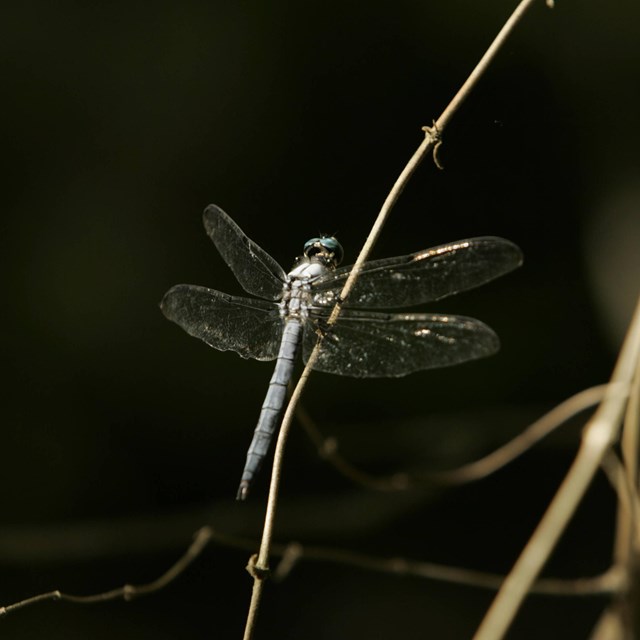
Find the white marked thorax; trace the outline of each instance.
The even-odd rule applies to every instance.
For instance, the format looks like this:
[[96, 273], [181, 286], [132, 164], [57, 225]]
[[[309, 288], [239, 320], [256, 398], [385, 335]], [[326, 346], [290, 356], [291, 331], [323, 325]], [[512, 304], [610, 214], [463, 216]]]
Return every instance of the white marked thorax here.
[[322, 263], [316, 260], [304, 257], [299, 260], [291, 271], [287, 275], [287, 285], [284, 290], [283, 297], [279, 304], [280, 308], [280, 315], [286, 319], [302, 319], [307, 317], [307, 310], [308, 306], [311, 302], [311, 290], [310, 285], [311, 281], [331, 270]]

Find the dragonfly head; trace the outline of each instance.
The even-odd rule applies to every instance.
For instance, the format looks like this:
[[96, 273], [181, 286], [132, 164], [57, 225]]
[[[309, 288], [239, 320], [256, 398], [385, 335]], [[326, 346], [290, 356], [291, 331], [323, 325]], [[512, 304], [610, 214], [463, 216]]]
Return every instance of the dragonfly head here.
[[341, 245], [335, 237], [322, 237], [320, 238], [313, 238], [307, 241], [304, 246], [304, 254], [307, 258], [316, 260], [322, 262], [327, 266], [334, 268], [339, 265], [343, 258], [343, 249]]

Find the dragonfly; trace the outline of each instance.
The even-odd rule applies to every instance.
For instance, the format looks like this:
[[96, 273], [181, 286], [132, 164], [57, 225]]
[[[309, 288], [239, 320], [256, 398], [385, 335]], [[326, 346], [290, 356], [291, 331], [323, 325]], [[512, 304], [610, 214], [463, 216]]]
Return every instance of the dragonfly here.
[[[319, 342], [319, 354], [313, 365], [313, 370], [358, 378], [397, 377], [421, 370], [444, 367], [491, 355], [499, 349], [499, 338], [492, 329], [477, 319], [456, 315], [375, 311], [422, 304], [477, 287], [506, 273], [522, 264], [522, 253], [515, 244], [503, 238], [490, 236], [471, 238], [396, 257], [365, 262], [350, 293], [344, 300], [339, 297], [353, 266], [338, 267], [343, 257], [343, 248], [335, 237], [322, 236], [309, 239], [288, 274], [266, 251], [249, 239], [231, 217], [216, 205], [209, 205], [202, 216], [206, 232], [244, 290], [255, 298], [233, 296], [205, 287], [186, 284], [175, 285], [165, 294], [160, 306], [164, 315], [194, 337], [219, 350], [237, 352], [241, 357], [276, 363], [248, 452], [236, 499], [244, 500], [268, 450], [286, 399], [287, 387], [292, 377], [297, 353], [301, 347], [304, 363]], [[336, 302], [342, 308], [334, 324], [328, 321]]]

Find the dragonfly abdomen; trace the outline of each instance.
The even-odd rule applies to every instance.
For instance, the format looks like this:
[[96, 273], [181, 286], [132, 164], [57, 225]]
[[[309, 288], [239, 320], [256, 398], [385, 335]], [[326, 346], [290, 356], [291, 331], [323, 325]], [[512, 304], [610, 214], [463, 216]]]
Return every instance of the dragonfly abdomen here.
[[251, 444], [247, 453], [246, 461], [237, 495], [237, 500], [244, 500], [248, 494], [249, 488], [254, 477], [258, 472], [267, 453], [286, 399], [287, 387], [292, 377], [295, 358], [300, 340], [301, 324], [297, 319], [290, 319], [285, 325], [276, 364], [261, 411]]

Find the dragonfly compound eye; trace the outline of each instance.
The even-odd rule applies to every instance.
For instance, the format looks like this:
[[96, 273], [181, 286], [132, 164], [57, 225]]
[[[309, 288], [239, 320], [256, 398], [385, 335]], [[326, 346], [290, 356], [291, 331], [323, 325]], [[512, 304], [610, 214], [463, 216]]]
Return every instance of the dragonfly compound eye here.
[[343, 260], [343, 248], [336, 238], [332, 237], [323, 237], [321, 238], [313, 238], [306, 242], [304, 246], [304, 254], [309, 258], [315, 255], [324, 254], [336, 266]]

